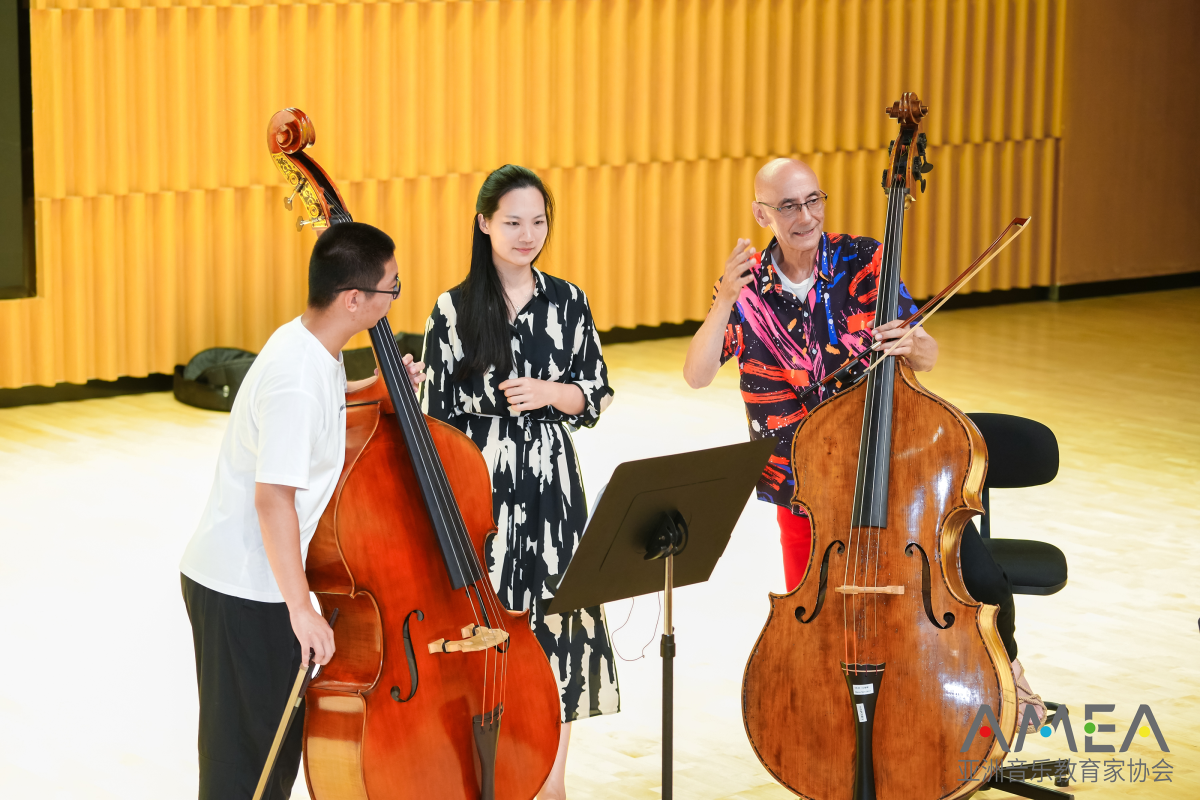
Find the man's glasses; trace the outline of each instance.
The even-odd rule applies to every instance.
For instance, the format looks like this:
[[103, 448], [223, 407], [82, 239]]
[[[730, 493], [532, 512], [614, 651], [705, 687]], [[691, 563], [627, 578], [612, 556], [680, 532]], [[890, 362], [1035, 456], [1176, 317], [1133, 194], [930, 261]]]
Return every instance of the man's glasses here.
[[758, 204], [777, 211], [782, 217], [790, 219], [798, 215], [802, 209], [806, 209], [810, 215], [814, 215], [820, 212], [824, 207], [825, 201], [829, 198], [826, 193], [820, 192], [818, 196], [801, 203], [789, 202], [777, 207], [758, 201], [754, 201]]
[[393, 300], [398, 299], [401, 289], [401, 285], [398, 275], [392, 288], [387, 290], [381, 290], [372, 288], [350, 287], [344, 287], [335, 291], [339, 292], [355, 290], [365, 292], [373, 293], [390, 294]]

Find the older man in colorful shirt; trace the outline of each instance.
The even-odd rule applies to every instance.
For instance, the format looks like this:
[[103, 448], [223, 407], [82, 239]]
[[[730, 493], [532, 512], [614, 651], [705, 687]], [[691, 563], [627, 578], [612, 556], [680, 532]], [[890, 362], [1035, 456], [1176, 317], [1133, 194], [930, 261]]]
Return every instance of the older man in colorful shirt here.
[[[777, 159], [765, 165], [756, 176], [753, 215], [760, 226], [770, 228], [775, 236], [765, 251], [755, 252], [748, 239], [739, 239], [716, 286], [713, 303], [705, 321], [690, 344], [684, 367], [685, 378], [694, 389], [708, 386], [726, 360], [737, 357], [752, 440], [774, 436], [779, 442], [757, 485], [759, 499], [776, 504], [788, 591], [803, 579], [811, 548], [810, 520], [791, 512], [794, 483], [790, 461], [792, 441], [799, 422], [822, 400], [853, 383], [853, 378], [815, 390], [801, 402], [800, 393], [867, 349], [889, 347], [907, 331], [903, 319], [873, 327], [882, 257], [881, 243], [869, 238], [824, 232], [824, 194], [815, 174], [807, 165], [794, 159]], [[1032, 693], [1017, 656], [1012, 585], [973, 528], [964, 532], [961, 554], [964, 580], [970, 594], [979, 601], [1000, 606], [996, 624], [1011, 662], [1023, 719], [1026, 704], [1036, 707], [1039, 721], [1047, 713], [1040, 697]], [[932, 370], [938, 355], [937, 342], [921, 327], [892, 352], [916, 371]], [[899, 289], [902, 317], [918, 311], [903, 283]]]
[[[792, 440], [798, 423], [821, 401], [840, 388], [832, 384], [813, 392], [802, 402], [799, 393], [842, 366], [849, 357], [879, 344], [889, 345], [906, 332], [901, 319], [873, 329], [877, 284], [882, 258], [881, 243], [869, 238], [824, 232], [824, 194], [814, 171], [795, 159], [777, 159], [766, 164], [756, 176], [753, 215], [760, 226], [770, 228], [775, 236], [766, 250], [757, 253], [748, 239], [739, 239], [716, 286], [712, 307], [689, 348], [683, 374], [693, 389], [709, 385], [724, 362], [737, 357], [751, 438], [777, 437], [777, 446], [757, 485], [759, 499], [776, 504], [788, 589], [799, 583], [807, 565], [812, 542], [809, 521], [790, 510], [794, 485], [790, 460]], [[917, 371], [931, 370], [938, 356], [937, 343], [920, 327], [893, 352]], [[901, 284], [901, 315], [916, 311], [906, 288]]]

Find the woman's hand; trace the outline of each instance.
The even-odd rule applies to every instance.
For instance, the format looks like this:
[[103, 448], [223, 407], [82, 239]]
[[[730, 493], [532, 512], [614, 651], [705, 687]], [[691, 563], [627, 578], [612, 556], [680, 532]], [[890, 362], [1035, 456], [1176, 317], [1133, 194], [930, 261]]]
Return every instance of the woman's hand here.
[[[423, 362], [415, 361], [413, 356], [410, 354], [403, 357], [402, 362], [406, 368], [414, 391], [419, 391], [419, 384], [426, 379], [425, 370], [425, 365]], [[375, 373], [378, 375], [378, 368]]]
[[[908, 340], [894, 349], [890, 355], [904, 358], [914, 371], [931, 371], [938, 357], [938, 346], [936, 340], [926, 332], [923, 327], [917, 327]], [[886, 352], [909, 331], [905, 320], [893, 320], [874, 329], [872, 349]]]
[[582, 390], [574, 384], [545, 381], [532, 378], [517, 378], [507, 380], [499, 384], [514, 414], [526, 413], [549, 405], [568, 415], [574, 415], [582, 412], [585, 404]]

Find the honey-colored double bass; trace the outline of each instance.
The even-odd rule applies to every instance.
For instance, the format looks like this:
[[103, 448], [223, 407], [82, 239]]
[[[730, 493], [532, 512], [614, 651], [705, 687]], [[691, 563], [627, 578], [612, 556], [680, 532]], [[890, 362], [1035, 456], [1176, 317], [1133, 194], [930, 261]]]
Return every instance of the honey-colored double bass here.
[[[531, 800], [548, 777], [559, 744], [559, 690], [546, 657], [530, 628], [526, 613], [515, 614], [503, 608], [493, 589], [482, 556], [483, 538], [494, 530], [489, 470], [476, 446], [457, 429], [422, 415], [386, 316], [370, 332], [382, 380], [348, 398], [345, 467], [309, 547], [306, 573], [326, 617], [337, 608], [336, 653], [307, 688], [304, 727], [305, 774], [313, 800], [493, 800]], [[303, 150], [316, 141], [312, 123], [300, 110], [290, 108], [273, 116], [267, 133], [271, 155], [291, 185], [307, 215], [298, 222], [319, 229], [352, 220], [338, 191], [324, 171]]]
[[[809, 567], [799, 586], [786, 595], [771, 595], [771, 613], [745, 668], [742, 711], [748, 736], [761, 762], [787, 789], [812, 800], [934, 800], [963, 797], [979, 787], [1003, 754], [995, 736], [968, 736], [981, 706], [990, 706], [1009, 742], [1016, 727], [1016, 700], [1010, 665], [995, 626], [997, 607], [975, 603], [963, 584], [958, 547], [965, 522], [983, 510], [979, 499], [988, 455], [980, 433], [962, 412], [922, 387], [908, 365], [874, 352], [866, 378], [817, 406], [798, 426], [793, 445], [794, 505], [810, 515], [814, 537]], [[925, 139], [917, 127], [928, 109], [910, 92], [886, 112], [901, 123], [883, 183], [889, 197], [875, 324], [897, 319], [903, 221], [911, 187], [925, 182]]]

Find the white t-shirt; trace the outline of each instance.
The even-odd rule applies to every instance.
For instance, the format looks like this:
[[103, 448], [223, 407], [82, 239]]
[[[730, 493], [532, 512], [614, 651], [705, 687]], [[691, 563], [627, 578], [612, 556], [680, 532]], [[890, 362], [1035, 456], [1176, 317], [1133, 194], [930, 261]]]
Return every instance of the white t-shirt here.
[[180, 563], [181, 572], [198, 583], [223, 594], [264, 602], [283, 602], [266, 555], [254, 501], [256, 482], [296, 487], [295, 503], [299, 522], [302, 558], [306, 558], [309, 543], [339, 479], [345, 456], [346, 377], [341, 357], [335, 360], [315, 336], [297, 318], [279, 328], [266, 343], [242, 383], [235, 400], [218, 459], [215, 478], [206, 509]]
[[814, 265], [813, 271], [807, 278], [797, 283], [791, 282], [779, 267], [774, 268], [784, 290], [790, 292], [802, 303], [806, 302], [808, 294], [815, 282], [816, 278], [816, 269]]

